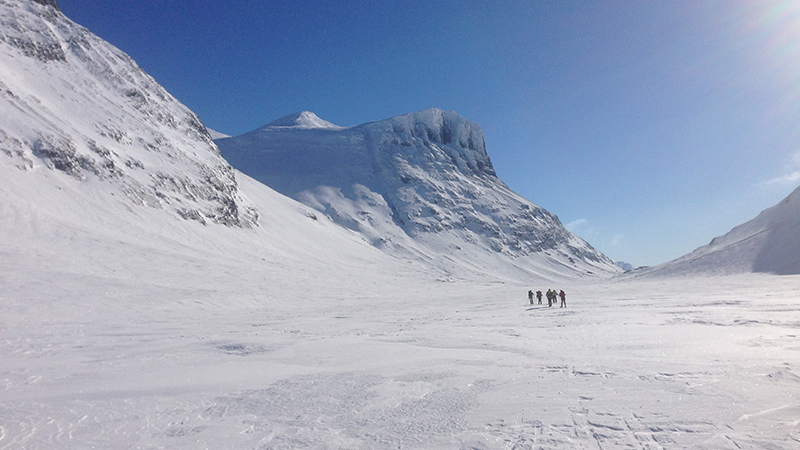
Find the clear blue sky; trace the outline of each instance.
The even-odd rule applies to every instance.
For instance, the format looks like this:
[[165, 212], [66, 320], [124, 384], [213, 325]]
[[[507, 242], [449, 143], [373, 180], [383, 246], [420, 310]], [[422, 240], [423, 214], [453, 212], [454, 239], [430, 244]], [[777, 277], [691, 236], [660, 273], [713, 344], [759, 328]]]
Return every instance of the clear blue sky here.
[[131, 55], [153, 77], [200, 116], [207, 126], [228, 134], [241, 134], [293, 112], [308, 110], [337, 125], [350, 126], [432, 107], [455, 111], [483, 126], [487, 149], [500, 178], [521, 195], [558, 215], [563, 223], [613, 259], [649, 266], [681, 256], [778, 202], [800, 184], [800, 2], [783, 0], [455, 1], [208, 1], [58, 0], [66, 15]]

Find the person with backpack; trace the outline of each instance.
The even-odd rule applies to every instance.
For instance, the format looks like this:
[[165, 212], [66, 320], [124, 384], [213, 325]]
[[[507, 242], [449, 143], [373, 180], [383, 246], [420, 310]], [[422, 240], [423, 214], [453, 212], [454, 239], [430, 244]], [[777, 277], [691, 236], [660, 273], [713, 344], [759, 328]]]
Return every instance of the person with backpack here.
[[537, 290], [536, 295], [538, 301], [538, 305], [542, 305], [542, 298], [543, 294], [542, 294], [541, 290]]
[[533, 294], [532, 290], [529, 290], [528, 294], [529, 302], [532, 306], [534, 304], [533, 299]]
[[561, 307], [566, 308], [566, 295], [564, 291], [562, 290], [561, 290], [558, 295], [560, 296], [561, 302]]

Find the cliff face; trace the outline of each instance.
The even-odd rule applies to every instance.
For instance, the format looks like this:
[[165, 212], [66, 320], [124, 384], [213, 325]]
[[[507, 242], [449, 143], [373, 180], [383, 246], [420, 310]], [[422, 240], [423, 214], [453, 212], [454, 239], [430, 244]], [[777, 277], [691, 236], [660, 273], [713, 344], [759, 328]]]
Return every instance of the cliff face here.
[[405, 159], [412, 159], [416, 157], [424, 157], [433, 163], [424, 168], [432, 172], [456, 169], [462, 174], [478, 177], [497, 177], [486, 150], [482, 130], [478, 124], [468, 120], [453, 112], [448, 112], [437, 109], [429, 109], [362, 126], [367, 132], [375, 136], [381, 135], [380, 147]]
[[257, 214], [239, 194], [233, 170], [224, 160], [198, 117], [168, 93], [125, 54], [65, 17], [54, 0], [28, 1], [0, 1], [0, 156], [0, 163], [12, 165], [35, 176], [42, 168], [67, 175], [79, 183], [99, 180], [106, 184], [107, 192], [118, 192], [132, 204], [167, 210], [187, 219], [233, 226], [251, 226], [256, 224]]
[[58, 10], [60, 11], [60, 8], [58, 4], [57, 0], [32, 0], [35, 2], [44, 5], [53, 7]]
[[608, 258], [566, 230], [556, 216], [514, 193], [497, 177], [485, 147], [481, 126], [453, 112], [430, 109], [348, 128], [338, 127], [308, 113], [293, 114], [244, 135], [217, 141], [223, 154], [233, 166], [273, 188], [323, 212], [341, 224], [361, 234], [374, 245], [392, 253], [430, 260], [446, 261], [445, 265], [480, 267], [489, 259], [497, 266], [508, 264], [527, 272], [536, 272], [544, 266], [560, 274], [615, 273], [619, 271]]

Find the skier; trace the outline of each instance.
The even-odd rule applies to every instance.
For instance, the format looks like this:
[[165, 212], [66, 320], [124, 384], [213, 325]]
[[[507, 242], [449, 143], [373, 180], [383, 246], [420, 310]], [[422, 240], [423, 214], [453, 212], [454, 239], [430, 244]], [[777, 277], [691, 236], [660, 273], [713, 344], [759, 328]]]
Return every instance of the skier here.
[[561, 299], [561, 307], [566, 308], [566, 295], [564, 291], [562, 289], [559, 293], [559, 295]]
[[548, 307], [552, 307], [552, 303], [553, 299], [552, 290], [550, 289], [549, 288], [546, 294], [548, 302]]
[[537, 290], [536, 295], [538, 301], [538, 305], [542, 305], [542, 297], [543, 295], [541, 291], [539, 290]]
[[533, 293], [530, 289], [528, 293], [529, 302], [532, 306], [534, 304], [533, 299]]

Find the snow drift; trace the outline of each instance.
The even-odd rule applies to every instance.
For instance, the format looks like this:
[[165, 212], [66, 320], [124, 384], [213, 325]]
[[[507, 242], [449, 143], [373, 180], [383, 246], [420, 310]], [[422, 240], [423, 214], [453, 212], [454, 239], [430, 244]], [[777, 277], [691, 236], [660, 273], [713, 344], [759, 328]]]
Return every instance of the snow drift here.
[[565, 229], [556, 216], [516, 194], [498, 179], [486, 151], [481, 126], [454, 113], [435, 109], [426, 110], [349, 128], [336, 126], [307, 111], [284, 117], [249, 133], [216, 141], [224, 157], [236, 168], [273, 188], [326, 214], [342, 225], [360, 233], [372, 244], [392, 254], [423, 261], [450, 274], [485, 273], [501, 276], [528, 277], [532, 275], [551, 277], [570, 277], [616, 273], [620, 270], [604, 255]]

